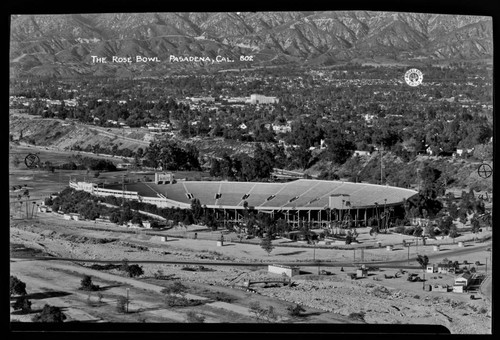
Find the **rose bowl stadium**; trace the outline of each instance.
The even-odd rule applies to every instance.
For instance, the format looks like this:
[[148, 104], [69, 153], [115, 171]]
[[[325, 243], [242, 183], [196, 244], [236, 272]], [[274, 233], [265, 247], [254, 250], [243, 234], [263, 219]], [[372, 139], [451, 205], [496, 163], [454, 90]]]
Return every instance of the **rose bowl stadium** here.
[[164, 181], [159, 181], [155, 175], [155, 181], [145, 182], [104, 184], [102, 188], [95, 183], [79, 182], [70, 182], [71, 187], [103, 196], [112, 195], [154, 204], [160, 207], [177, 207], [183, 209], [189, 209], [193, 200], [198, 199], [203, 207], [214, 210], [218, 216], [223, 216], [225, 220], [239, 222], [245, 209], [254, 209], [259, 212], [271, 214], [275, 218], [283, 218], [287, 223], [296, 224], [300, 220], [319, 225], [334, 220], [352, 219], [357, 225], [366, 225], [368, 219], [373, 216], [380, 216], [381, 212], [390, 211], [393, 218], [404, 215], [403, 201], [415, 195], [417, 191], [403, 188], [362, 183], [308, 179], [300, 179], [285, 183], [262, 182], [198, 181], [176, 181], [171, 177]]

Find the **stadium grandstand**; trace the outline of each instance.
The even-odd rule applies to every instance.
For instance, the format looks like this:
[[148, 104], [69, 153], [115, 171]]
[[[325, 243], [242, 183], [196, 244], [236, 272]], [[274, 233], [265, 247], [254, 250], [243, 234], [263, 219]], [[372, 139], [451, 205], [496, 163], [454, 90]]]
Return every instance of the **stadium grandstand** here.
[[214, 210], [218, 216], [227, 221], [242, 222], [244, 209], [253, 209], [259, 212], [271, 214], [275, 218], [283, 218], [287, 223], [295, 225], [301, 220], [310, 222], [314, 225], [323, 225], [333, 221], [351, 220], [357, 225], [366, 225], [370, 217], [379, 217], [388, 210], [391, 214], [390, 219], [404, 216], [404, 201], [417, 194], [417, 191], [402, 188], [362, 183], [308, 179], [300, 179], [284, 183], [214, 181], [173, 181], [168, 184], [161, 184], [150, 182], [127, 183], [124, 188], [122, 183], [108, 184], [102, 189], [89, 183], [81, 182], [69, 183], [72, 187], [99, 195], [114, 195], [151, 203], [164, 207], [168, 206], [186, 209], [191, 207], [192, 200], [198, 199], [203, 207]]

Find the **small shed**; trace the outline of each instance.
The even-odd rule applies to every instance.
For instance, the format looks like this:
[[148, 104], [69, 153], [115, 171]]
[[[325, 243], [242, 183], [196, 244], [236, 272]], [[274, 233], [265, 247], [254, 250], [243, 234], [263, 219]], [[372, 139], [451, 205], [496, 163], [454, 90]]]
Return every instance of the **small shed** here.
[[434, 285], [432, 290], [434, 291], [441, 292], [448, 292], [448, 285], [441, 285], [435, 284], [437, 285]]
[[292, 277], [300, 274], [300, 268], [296, 266], [290, 266], [275, 264], [271, 264], [273, 265], [268, 265], [268, 270], [270, 273], [274, 273], [282, 275], [284, 274], [289, 277]]
[[453, 288], [453, 292], [456, 293], [464, 293], [464, 286], [460, 285], [454, 285]]
[[356, 277], [359, 278], [367, 277], [368, 270], [365, 268], [358, 268], [356, 272]]

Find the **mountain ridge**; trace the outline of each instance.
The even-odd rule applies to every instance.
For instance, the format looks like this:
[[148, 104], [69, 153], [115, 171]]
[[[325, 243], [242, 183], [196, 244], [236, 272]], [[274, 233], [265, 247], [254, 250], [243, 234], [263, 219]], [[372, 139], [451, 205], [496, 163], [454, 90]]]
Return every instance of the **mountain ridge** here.
[[[489, 17], [416, 13], [373, 12], [368, 11], [327, 11], [323, 12], [255, 12], [147, 13], [126, 13], [47, 15], [12, 15], [11, 22], [10, 62], [11, 75], [33, 75], [66, 76], [85, 74], [97, 74], [104, 69], [111, 75], [125, 65], [93, 65], [91, 55], [108, 58], [132, 56], [157, 57], [163, 62], [126, 66], [134, 74], [143, 70], [163, 72], [173, 68], [188, 66], [167, 62], [168, 55], [205, 56], [214, 58], [218, 55], [226, 56], [238, 62], [239, 55], [254, 55], [253, 65], [259, 66], [283, 64], [283, 60], [300, 65], [314, 64], [325, 65], [349, 61], [355, 58], [389, 58], [397, 61], [422, 59], [431, 60], [459, 59], [464, 60], [492, 58], [493, 52], [492, 21]], [[218, 67], [235, 66], [218, 64]]]

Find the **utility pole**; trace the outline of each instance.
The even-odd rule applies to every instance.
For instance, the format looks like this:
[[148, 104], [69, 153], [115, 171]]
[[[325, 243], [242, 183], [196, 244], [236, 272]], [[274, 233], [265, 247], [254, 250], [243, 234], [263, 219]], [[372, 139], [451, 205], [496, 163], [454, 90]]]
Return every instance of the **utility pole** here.
[[409, 242], [407, 246], [408, 250], [408, 266], [410, 263], [410, 245], [411, 245]]
[[127, 295], [126, 304], [126, 311], [128, 314], [129, 310], [129, 288], [126, 288]]

